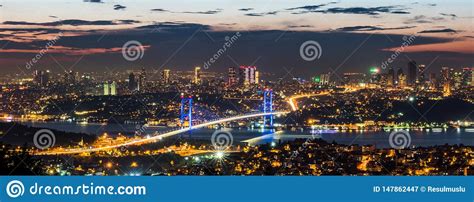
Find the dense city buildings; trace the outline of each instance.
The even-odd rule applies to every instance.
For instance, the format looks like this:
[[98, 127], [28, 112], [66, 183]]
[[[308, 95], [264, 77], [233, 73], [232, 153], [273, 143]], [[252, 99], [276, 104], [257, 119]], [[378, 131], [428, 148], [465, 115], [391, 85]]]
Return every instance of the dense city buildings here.
[[[13, 155], [31, 154], [45, 164], [34, 170], [47, 175], [130, 175], [131, 168], [142, 175], [473, 175], [472, 145], [444, 144], [424, 146], [417, 145], [400, 150], [367, 142], [359, 144], [342, 143], [325, 140], [325, 136], [313, 137], [316, 130], [343, 135], [379, 133], [401, 130], [436, 133], [454, 131], [463, 134], [474, 130], [473, 114], [468, 112], [474, 111], [473, 68], [468, 67], [460, 68], [442, 67], [439, 73], [435, 71], [426, 72], [426, 66], [410, 63], [407, 68], [390, 67], [383, 69], [376, 67], [368, 68], [367, 72], [348, 72], [340, 74], [330, 72], [314, 75], [308, 80], [301, 78], [288, 78], [275, 81], [267, 76], [261, 79], [256, 66], [229, 67], [224, 73], [207, 71], [197, 67], [188, 71], [177, 71], [169, 69], [154, 70], [145, 68], [120, 72], [63, 72], [39, 71], [29, 76], [21, 76], [4, 79], [1, 85], [1, 119], [0, 130], [4, 146], [2, 152]], [[172, 136], [168, 142], [157, 138], [152, 144], [134, 145], [124, 148], [114, 147], [96, 152], [60, 153], [76, 149], [100, 148], [138, 141], [145, 141], [155, 136], [230, 117], [237, 117], [259, 112], [274, 112], [284, 112], [283, 116], [267, 116], [215, 123], [206, 129], [230, 128], [236, 133], [250, 133], [249, 139], [244, 141], [238, 140], [228, 149], [216, 152], [205, 136], [194, 136], [199, 130], [183, 134], [178, 144]], [[56, 146], [42, 153], [31, 147], [31, 137], [25, 142], [30, 146], [23, 147], [25, 140], [14, 134], [36, 129], [27, 127], [28, 123], [60, 124], [71, 124], [83, 127], [101, 126], [88, 134], [76, 134], [58, 130], [54, 132], [66, 138], [58, 138]], [[276, 140], [269, 143], [252, 144], [255, 129], [268, 130], [275, 134], [298, 132], [307, 135], [307, 140], [297, 138]], [[75, 163], [69, 164], [51, 154], [74, 157]], [[160, 167], [146, 161], [146, 157], [161, 158]], [[96, 132], [114, 125], [119, 128], [103, 133]], [[163, 132], [148, 132], [162, 127], [167, 129]], [[17, 124], [12, 131], [9, 121]], [[290, 152], [295, 150], [300, 151], [296, 156]], [[28, 132], [26, 138], [35, 132]], [[413, 76], [414, 66], [417, 77]], [[270, 88], [272, 93], [266, 96]], [[216, 167], [216, 162], [223, 163]]]

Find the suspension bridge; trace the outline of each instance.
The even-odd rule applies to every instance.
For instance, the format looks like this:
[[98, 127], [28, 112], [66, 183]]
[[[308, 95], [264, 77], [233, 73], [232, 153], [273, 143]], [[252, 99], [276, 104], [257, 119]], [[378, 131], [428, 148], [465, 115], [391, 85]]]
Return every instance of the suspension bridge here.
[[264, 98], [263, 109], [261, 113], [254, 113], [234, 116], [211, 121], [204, 123], [193, 125], [192, 112], [192, 105], [193, 101], [191, 96], [186, 97], [181, 95], [180, 118], [180, 122], [182, 127], [187, 120], [189, 127], [183, 127], [180, 129], [160, 134], [155, 133], [154, 135], [133, 140], [124, 143], [92, 148], [92, 147], [68, 149], [53, 149], [49, 151], [45, 151], [37, 152], [36, 155], [65, 155], [85, 153], [95, 152], [130, 146], [151, 143], [161, 139], [173, 136], [193, 130], [206, 127], [213, 125], [245, 119], [260, 117], [264, 117], [263, 127], [268, 123], [269, 127], [273, 126], [273, 117], [290, 113], [287, 111], [273, 111], [273, 93], [271, 89], [266, 89], [263, 93]]
[[[273, 111], [273, 91], [270, 89], [266, 89], [263, 93], [263, 104], [261, 113], [254, 113], [234, 116], [211, 121], [204, 123], [193, 125], [192, 112], [192, 105], [193, 101], [191, 96], [186, 97], [181, 95], [180, 122], [183, 125], [186, 120], [189, 127], [183, 127], [180, 129], [159, 134], [157, 134], [158, 132], [151, 136], [147, 136], [139, 139], [132, 140], [128, 142], [117, 144], [100, 147], [74, 148], [75, 149], [54, 149], [47, 151], [43, 151], [35, 153], [37, 155], [65, 155], [86, 153], [95, 152], [130, 146], [152, 143], [161, 139], [173, 136], [193, 130], [206, 127], [213, 125], [245, 119], [260, 117], [264, 117], [263, 126], [269, 125], [271, 128], [273, 125], [273, 120], [274, 116], [280, 116], [288, 113], [291, 111]], [[328, 95], [330, 92], [323, 92], [319, 93], [295, 95], [286, 100], [294, 112], [298, 109], [296, 100], [301, 98], [308, 97]]]

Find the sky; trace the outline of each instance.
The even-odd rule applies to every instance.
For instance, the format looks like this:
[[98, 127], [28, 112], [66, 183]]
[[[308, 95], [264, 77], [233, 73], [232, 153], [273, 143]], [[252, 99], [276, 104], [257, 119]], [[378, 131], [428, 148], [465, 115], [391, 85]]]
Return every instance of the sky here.
[[[427, 65], [428, 72], [437, 72], [443, 66], [459, 68], [472, 67], [474, 61], [473, 0], [450, 0], [406, 1], [402, 0], [354, 1], [244, 0], [200, 0], [176, 1], [136, 0], [132, 1], [86, 0], [0, 0], [0, 70], [5, 73], [27, 74], [36, 69], [49, 69], [53, 71], [75, 70], [80, 72], [137, 69], [159, 70], [165, 68], [180, 70], [190, 70], [195, 66], [202, 66], [222, 48], [227, 39], [239, 33], [239, 37], [209, 66], [209, 71], [226, 71], [229, 66], [256, 65], [262, 72], [271, 72], [280, 77], [289, 75], [303, 77], [326, 72], [367, 72], [370, 67], [380, 67], [403, 46], [403, 50], [388, 66], [406, 68], [409, 59]], [[122, 46], [129, 41], [139, 41], [142, 45], [144, 56], [134, 61], [127, 61], [122, 54]], [[300, 54], [300, 45], [307, 41], [317, 41], [321, 47], [319, 58], [309, 61], [303, 59]], [[39, 60], [27, 68], [26, 64], [40, 54]], [[415, 39], [407, 46], [402, 45], [411, 35]], [[43, 52], [48, 43], [52, 46]]]

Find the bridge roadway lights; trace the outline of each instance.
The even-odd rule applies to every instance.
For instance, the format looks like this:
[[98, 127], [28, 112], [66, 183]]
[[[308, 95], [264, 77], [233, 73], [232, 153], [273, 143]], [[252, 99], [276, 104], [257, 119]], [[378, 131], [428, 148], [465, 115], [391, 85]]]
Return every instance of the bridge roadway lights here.
[[34, 156], [35, 155], [67, 155], [94, 152], [111, 149], [129, 146], [134, 145], [139, 145], [143, 144], [152, 143], [158, 140], [176, 135], [190, 131], [192, 129], [197, 129], [206, 127], [217, 124], [239, 120], [264, 116], [275, 115], [281, 115], [289, 113], [288, 111], [273, 111], [275, 112], [268, 113], [246, 114], [233, 117], [225, 118], [192, 126], [192, 128], [182, 128], [177, 130], [171, 131], [165, 133], [139, 139], [133, 140], [123, 143], [113, 145], [109, 145], [101, 147], [92, 148], [84, 148], [70, 149], [55, 151], [45, 151], [35, 152]]

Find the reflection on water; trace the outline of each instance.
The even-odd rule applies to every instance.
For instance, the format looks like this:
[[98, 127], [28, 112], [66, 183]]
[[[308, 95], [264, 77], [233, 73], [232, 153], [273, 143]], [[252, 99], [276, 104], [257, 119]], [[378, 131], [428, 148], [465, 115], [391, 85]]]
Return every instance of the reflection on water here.
[[[151, 134], [155, 132], [161, 133], [167, 131], [174, 130], [174, 128], [156, 126], [144, 127], [128, 124], [84, 124], [86, 125], [64, 122], [36, 122], [34, 123], [28, 122], [23, 124], [34, 127], [43, 128], [47, 128], [69, 132], [76, 132], [99, 135], [105, 133], [112, 135], [120, 133], [124, 135], [134, 135], [138, 129], [142, 133]], [[411, 136], [411, 145], [416, 146], [430, 146], [447, 144], [452, 145], [457, 144], [474, 145], [474, 131], [471, 129], [437, 129], [426, 131], [418, 131], [412, 130], [409, 132]], [[364, 131], [344, 132], [324, 131], [321, 133], [313, 131], [313, 136], [316, 132], [323, 139], [329, 142], [334, 141], [341, 144], [375, 145], [376, 147], [383, 148], [390, 147], [389, 142], [389, 136], [390, 132], [381, 131], [377, 132], [371, 131]], [[233, 129], [231, 132], [235, 141], [256, 144], [291, 141], [297, 138], [313, 138], [311, 131], [279, 131], [275, 132], [270, 130], [248, 129]], [[214, 129], [199, 129], [182, 135], [183, 138], [190, 137], [197, 139], [210, 139]]]

